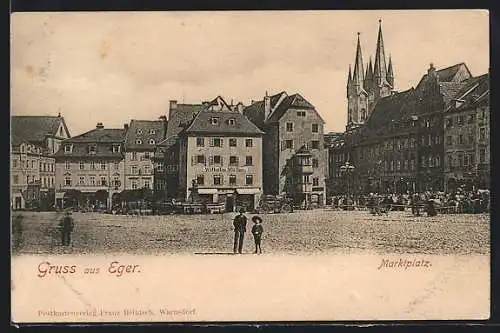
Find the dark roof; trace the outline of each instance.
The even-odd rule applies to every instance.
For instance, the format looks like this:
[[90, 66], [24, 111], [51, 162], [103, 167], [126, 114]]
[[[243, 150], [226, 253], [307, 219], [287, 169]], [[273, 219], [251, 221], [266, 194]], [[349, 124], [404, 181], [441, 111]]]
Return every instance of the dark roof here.
[[464, 82], [461, 88], [455, 94], [450, 100], [455, 100], [463, 102], [458, 106], [454, 105], [454, 103], [450, 103], [447, 109], [448, 110], [466, 109], [475, 106], [479, 103], [486, 101], [488, 101], [489, 95], [489, 74], [487, 73], [470, 79]]
[[264, 101], [258, 101], [244, 108], [243, 113], [246, 117], [252, 121], [255, 125], [262, 129], [265, 121], [264, 117], [265, 117]]
[[[279, 121], [288, 109], [295, 109], [293, 108], [302, 109], [310, 109], [315, 110], [314, 106], [298, 93], [285, 97], [282, 101], [271, 115], [267, 121], [268, 122], [274, 122]], [[319, 114], [317, 115], [321, 118]]]
[[[165, 124], [163, 120], [131, 120], [130, 124], [126, 132], [125, 137], [125, 149], [147, 149], [151, 150], [154, 149], [155, 145], [165, 139]], [[142, 144], [137, 144], [136, 141], [138, 139], [142, 140]], [[153, 134], [149, 134], [151, 130], [155, 130]], [[150, 144], [150, 140], [154, 140], [154, 144]], [[139, 135], [138, 130], [142, 131]]]
[[11, 116], [11, 135], [16, 137], [16, 141], [20, 140], [24, 141], [37, 142], [44, 141], [47, 136], [57, 136], [57, 131], [62, 121], [66, 131], [67, 131], [63, 118], [56, 116]]
[[167, 139], [171, 137], [175, 136], [183, 129], [182, 125], [185, 125], [191, 122], [198, 113], [204, 109], [204, 106], [201, 104], [177, 104], [176, 108], [171, 110], [170, 111], [167, 127], [167, 131], [166, 136]]
[[[441, 83], [446, 82], [458, 82], [454, 80], [454, 79], [460, 69], [463, 68], [468, 72], [469, 77], [473, 77], [472, 76], [468, 68], [465, 63], [462, 62], [445, 68], [444, 69], [436, 70], [436, 74], [438, 75], [440, 84]], [[420, 88], [421, 84], [427, 80], [428, 76], [428, 74], [424, 74], [421, 79], [417, 85], [416, 89], [418, 90]]]
[[468, 85], [468, 83], [466, 82], [440, 82], [439, 85], [440, 91], [443, 97], [445, 104], [448, 104], [464, 87]]
[[125, 134], [125, 129], [114, 129], [96, 128], [80, 135], [74, 137], [63, 141], [65, 143], [96, 143], [100, 142], [103, 143], [122, 142], [124, 138]]
[[[204, 111], [199, 112], [187, 129], [186, 127], [185, 134], [194, 133], [202, 133], [225, 134], [238, 134], [249, 135], [264, 134], [259, 128], [243, 115], [238, 112], [232, 112], [208, 111], [204, 110]], [[214, 117], [218, 118], [217, 124], [212, 124], [210, 120]], [[234, 122], [234, 124], [230, 124], [231, 118]]]

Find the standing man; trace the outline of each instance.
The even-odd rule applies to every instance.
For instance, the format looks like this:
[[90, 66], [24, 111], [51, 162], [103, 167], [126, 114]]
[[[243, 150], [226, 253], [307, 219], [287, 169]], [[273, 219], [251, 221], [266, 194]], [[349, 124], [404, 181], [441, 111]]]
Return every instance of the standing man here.
[[242, 251], [244, 237], [246, 230], [247, 218], [244, 214], [244, 209], [240, 207], [239, 214], [234, 219], [233, 223], [234, 229], [234, 246], [233, 251], [235, 255], [237, 252], [241, 255]]
[[73, 230], [74, 226], [74, 221], [71, 215], [71, 211], [67, 211], [62, 219], [59, 224], [60, 229], [61, 231], [62, 241], [62, 245], [65, 246], [69, 246], [71, 242], [71, 234]]

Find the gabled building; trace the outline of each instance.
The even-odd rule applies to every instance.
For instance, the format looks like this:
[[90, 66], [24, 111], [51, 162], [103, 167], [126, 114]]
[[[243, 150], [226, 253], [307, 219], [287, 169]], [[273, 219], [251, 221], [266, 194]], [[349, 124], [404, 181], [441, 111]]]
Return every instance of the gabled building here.
[[13, 209], [37, 208], [44, 209], [50, 209], [54, 206], [55, 194], [55, 161], [53, 155], [59, 148], [61, 141], [71, 136], [63, 117], [59, 114], [58, 116], [11, 116], [11, 197]]
[[[171, 100], [166, 143], [169, 148], [166, 153], [167, 179], [167, 188], [177, 189], [175, 193], [170, 192], [170, 196], [187, 202], [193, 197], [192, 188], [196, 185], [199, 198], [206, 203], [224, 203], [227, 211], [232, 211], [237, 207], [243, 206], [250, 210], [256, 206], [262, 192], [262, 138], [263, 132], [238, 111], [230, 106], [219, 96], [212, 101], [196, 105], [178, 104]], [[179, 169], [174, 169], [177, 164]]]
[[155, 185], [154, 175], [158, 168], [163, 169], [162, 165], [154, 162], [154, 155], [157, 145], [166, 138], [166, 130], [167, 126], [166, 119], [164, 118], [157, 120], [131, 120], [130, 124], [125, 125], [126, 131], [124, 141], [124, 168], [125, 172], [124, 185], [124, 190], [133, 190], [145, 188], [149, 190], [153, 190]]
[[272, 96], [266, 95], [263, 100], [254, 102], [243, 110], [243, 114], [264, 132], [263, 145], [264, 194], [285, 195], [293, 200], [298, 205], [323, 205], [326, 199], [325, 190], [325, 180], [327, 173], [327, 155], [324, 146], [324, 121], [312, 104], [299, 94], [288, 95], [285, 91]]
[[56, 203], [60, 209], [69, 206], [78, 207], [91, 205], [110, 208], [113, 202], [118, 200], [115, 195], [124, 190], [124, 151], [123, 146], [126, 129], [105, 129], [102, 123], [98, 123], [95, 129], [63, 141], [59, 150], [55, 155], [56, 169]]

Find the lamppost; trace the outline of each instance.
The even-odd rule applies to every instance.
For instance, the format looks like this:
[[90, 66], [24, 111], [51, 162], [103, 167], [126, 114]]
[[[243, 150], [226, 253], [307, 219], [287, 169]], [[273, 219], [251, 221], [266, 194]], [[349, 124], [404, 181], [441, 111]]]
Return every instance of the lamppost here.
[[350, 161], [346, 161], [346, 163], [342, 166], [340, 168], [341, 172], [345, 173], [346, 174], [347, 182], [347, 200], [349, 200], [350, 190], [350, 179], [349, 174], [356, 168], [351, 164], [348, 162]]

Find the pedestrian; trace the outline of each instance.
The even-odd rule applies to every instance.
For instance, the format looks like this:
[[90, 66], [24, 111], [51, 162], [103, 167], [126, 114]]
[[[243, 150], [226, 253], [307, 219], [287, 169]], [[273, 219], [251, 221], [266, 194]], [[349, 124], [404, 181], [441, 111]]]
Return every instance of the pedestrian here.
[[71, 211], [67, 211], [64, 216], [61, 220], [59, 224], [60, 230], [61, 231], [62, 243], [63, 246], [69, 246], [71, 242], [71, 234], [74, 228], [74, 221], [71, 215]]
[[247, 218], [244, 214], [245, 210], [242, 208], [240, 208], [239, 213], [234, 219], [233, 223], [234, 229], [234, 244], [233, 251], [235, 255], [238, 252], [240, 255], [242, 252], [244, 237], [246, 230]]
[[258, 254], [256, 253], [262, 254], [261, 243], [261, 238], [263, 231], [264, 231], [261, 222], [262, 224], [262, 218], [258, 216], [254, 216], [253, 215], [252, 220], [254, 224], [251, 231], [253, 235], [254, 239], [255, 247], [255, 252], [253, 253]]

